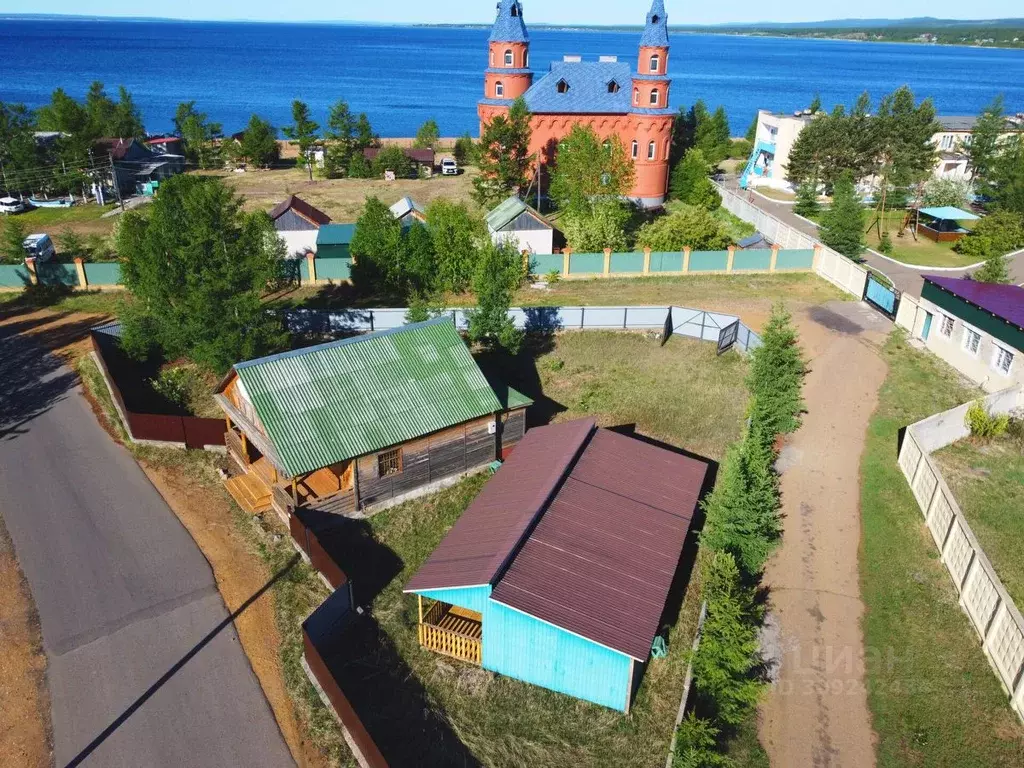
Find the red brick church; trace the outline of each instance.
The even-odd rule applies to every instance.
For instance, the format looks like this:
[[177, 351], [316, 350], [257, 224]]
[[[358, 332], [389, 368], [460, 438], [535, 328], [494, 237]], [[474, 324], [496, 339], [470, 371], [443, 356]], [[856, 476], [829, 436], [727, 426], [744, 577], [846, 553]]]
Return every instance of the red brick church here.
[[614, 56], [602, 56], [596, 61], [583, 61], [581, 56], [565, 55], [562, 61], [552, 62], [547, 72], [535, 80], [529, 64], [529, 40], [520, 0], [500, 0], [494, 26], [489, 39], [489, 65], [485, 72], [485, 96], [477, 105], [481, 126], [508, 110], [514, 100], [522, 95], [531, 114], [532, 137], [530, 149], [544, 165], [552, 160], [559, 139], [580, 123], [591, 126], [602, 140], [617, 135], [635, 162], [636, 180], [630, 196], [645, 207], [658, 207], [665, 201], [669, 174], [668, 162], [674, 115], [669, 106], [670, 81], [666, 72], [669, 50], [667, 19], [663, 0], [655, 0], [647, 16], [645, 29], [640, 40], [637, 72]]

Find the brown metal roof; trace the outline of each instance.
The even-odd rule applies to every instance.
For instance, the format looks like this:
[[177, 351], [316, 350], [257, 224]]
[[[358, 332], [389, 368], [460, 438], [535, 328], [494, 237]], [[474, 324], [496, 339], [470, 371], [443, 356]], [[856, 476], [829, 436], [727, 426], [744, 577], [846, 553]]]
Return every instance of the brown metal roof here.
[[290, 209], [292, 209], [301, 216], [311, 223], [319, 225], [325, 225], [331, 223], [331, 218], [326, 214], [295, 195], [288, 195], [290, 196], [274, 207], [269, 213], [270, 218], [274, 220], [278, 218]]
[[[407, 587], [408, 591], [493, 583], [492, 599], [642, 661], [648, 657], [708, 469], [703, 462], [606, 430], [594, 430], [590, 420], [530, 430], [507, 464], [496, 475]], [[550, 501], [540, 501], [542, 508], [528, 515], [528, 510], [549, 487], [557, 489]], [[486, 550], [487, 567], [466, 567], [478, 552]], [[502, 574], [501, 563], [512, 562]], [[529, 522], [540, 518], [531, 531]]]
[[[408, 159], [424, 165], [428, 164], [432, 166], [435, 162], [435, 150], [428, 148], [422, 149], [404, 148], [402, 150]], [[364, 155], [368, 161], [373, 161], [381, 151], [383, 147], [368, 147], [363, 150]]]
[[592, 419], [548, 426], [528, 431], [510, 457], [453, 526], [445, 538], [407, 585], [407, 591], [473, 586], [492, 583], [517, 548], [537, 515], [541, 513], [594, 427]]

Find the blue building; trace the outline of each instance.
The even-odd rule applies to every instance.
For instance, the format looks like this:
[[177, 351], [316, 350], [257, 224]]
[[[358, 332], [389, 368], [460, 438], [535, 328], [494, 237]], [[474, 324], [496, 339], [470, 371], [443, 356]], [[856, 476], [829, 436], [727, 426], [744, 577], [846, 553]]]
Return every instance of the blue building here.
[[486, 669], [627, 713], [657, 634], [707, 472], [705, 463], [621, 434], [597, 428], [591, 419], [532, 429], [405, 588], [419, 598], [419, 643], [430, 650], [481, 666]]

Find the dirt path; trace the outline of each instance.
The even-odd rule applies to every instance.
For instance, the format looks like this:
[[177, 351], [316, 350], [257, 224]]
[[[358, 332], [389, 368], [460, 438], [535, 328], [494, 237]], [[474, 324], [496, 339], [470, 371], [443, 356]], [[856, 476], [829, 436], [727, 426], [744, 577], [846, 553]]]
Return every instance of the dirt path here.
[[761, 708], [760, 736], [774, 766], [813, 766], [817, 768], [857, 768], [874, 765], [874, 741], [864, 681], [864, 652], [860, 623], [864, 610], [858, 583], [859, 511], [859, 467], [869, 420], [888, 369], [873, 347], [882, 341], [892, 325], [863, 305], [837, 302], [799, 313], [796, 318], [811, 368], [804, 390], [808, 408], [802, 428], [791, 438], [780, 458], [785, 521], [783, 544], [765, 572], [771, 613], [765, 635], [766, 649], [778, 664], [772, 672], [776, 680]]

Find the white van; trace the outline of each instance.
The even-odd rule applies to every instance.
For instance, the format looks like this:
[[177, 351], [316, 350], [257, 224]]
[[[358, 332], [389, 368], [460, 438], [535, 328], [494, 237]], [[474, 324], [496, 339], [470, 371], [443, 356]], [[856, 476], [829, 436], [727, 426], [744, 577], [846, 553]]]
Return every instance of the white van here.
[[25, 205], [19, 200], [12, 197], [0, 197], [0, 213], [7, 214], [14, 214], [23, 212], [25, 209]]
[[34, 257], [39, 261], [47, 261], [55, 256], [55, 249], [52, 241], [49, 235], [42, 233], [29, 235], [23, 242], [23, 247], [27, 257]]

